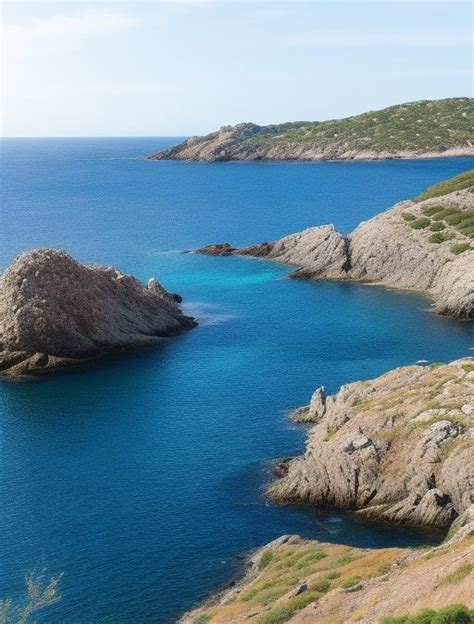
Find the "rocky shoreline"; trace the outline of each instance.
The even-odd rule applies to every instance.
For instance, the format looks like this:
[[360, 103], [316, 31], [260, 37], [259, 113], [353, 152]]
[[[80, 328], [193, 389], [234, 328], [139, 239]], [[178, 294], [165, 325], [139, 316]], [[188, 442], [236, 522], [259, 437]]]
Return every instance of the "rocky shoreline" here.
[[[200, 248], [197, 252], [212, 255], [230, 255], [235, 254], [269, 259], [298, 267], [289, 277], [320, 280], [344, 280], [420, 292], [434, 300], [433, 311], [439, 314], [463, 320], [471, 320], [474, 316], [474, 194], [474, 169], [448, 181], [461, 189], [420, 201], [414, 200], [402, 201], [390, 209], [361, 224], [348, 237], [340, 233], [332, 225], [316, 226], [295, 234], [291, 234], [277, 241], [265, 242], [238, 249], [227, 243]], [[466, 188], [466, 181], [473, 186]]]
[[21, 254], [0, 278], [0, 375], [12, 379], [34, 379], [43, 374], [80, 366], [104, 356], [156, 345], [164, 339], [196, 326], [195, 320], [183, 314], [179, 305], [180, 296], [168, 292], [152, 278], [146, 287], [133, 277], [122, 273], [116, 269], [81, 264], [64, 251], [52, 249], [36, 249]]

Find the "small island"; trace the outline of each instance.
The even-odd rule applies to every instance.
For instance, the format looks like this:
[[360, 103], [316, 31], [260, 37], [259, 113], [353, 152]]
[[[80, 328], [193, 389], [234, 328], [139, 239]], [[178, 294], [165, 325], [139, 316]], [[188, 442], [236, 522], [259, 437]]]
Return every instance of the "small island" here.
[[306, 161], [329, 160], [351, 160], [406, 159], [474, 155], [473, 127], [474, 123], [474, 99], [465, 97], [436, 100], [426, 100], [407, 103], [342, 119], [323, 121], [302, 121], [262, 126], [252, 123], [241, 123], [234, 126], [223, 126], [217, 131], [201, 137], [192, 137], [177, 145], [149, 156], [150, 160], [232, 161], [289, 160]]
[[105, 355], [155, 345], [164, 339], [196, 326], [195, 320], [183, 314], [179, 305], [182, 297], [168, 292], [152, 278], [146, 287], [132, 276], [126, 275], [114, 268], [81, 264], [64, 251], [53, 249], [34, 249], [20, 255], [0, 278], [0, 375], [16, 379], [31, 379], [39, 374], [77, 366]]

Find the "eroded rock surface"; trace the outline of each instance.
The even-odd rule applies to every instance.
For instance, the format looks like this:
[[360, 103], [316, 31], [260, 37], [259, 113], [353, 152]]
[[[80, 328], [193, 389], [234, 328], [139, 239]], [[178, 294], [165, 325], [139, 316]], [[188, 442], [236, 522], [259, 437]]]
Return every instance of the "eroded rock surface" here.
[[[433, 309], [436, 313], [461, 319], [472, 319], [474, 315], [474, 245], [472, 241], [474, 222], [474, 194], [471, 189], [462, 189], [442, 196], [420, 202], [404, 201], [360, 225], [347, 237], [336, 231], [332, 225], [314, 227], [278, 240], [260, 243], [236, 250], [230, 247], [228, 252], [260, 258], [266, 258], [298, 267], [290, 276], [296, 278], [356, 281], [393, 288], [413, 290], [428, 294], [434, 301]], [[432, 218], [426, 215], [439, 207], [438, 215], [451, 210], [457, 213], [446, 216], [447, 222], [437, 220], [436, 212]], [[460, 229], [457, 224], [448, 222], [454, 218], [459, 219], [463, 218], [468, 227]]]
[[326, 397], [320, 388], [316, 391], [309, 406], [296, 411], [296, 420], [316, 423], [309, 433], [306, 452], [288, 463], [282, 477], [269, 486], [268, 494], [272, 500], [281, 503], [302, 503], [316, 506], [354, 509], [366, 517], [398, 523], [446, 528], [474, 502], [474, 440], [471, 435], [474, 416], [465, 406], [474, 406], [473, 357], [434, 367], [413, 366], [396, 369], [373, 380], [345, 385], [333, 396]]
[[116, 269], [81, 264], [65, 252], [53, 249], [36, 249], [21, 254], [0, 278], [0, 369], [5, 376], [24, 377], [36, 372], [71, 366], [110, 352], [145, 347], [196, 325], [195, 320], [183, 314], [178, 304], [180, 297], [168, 292], [152, 278], [146, 287], [131, 276], [123, 274]]

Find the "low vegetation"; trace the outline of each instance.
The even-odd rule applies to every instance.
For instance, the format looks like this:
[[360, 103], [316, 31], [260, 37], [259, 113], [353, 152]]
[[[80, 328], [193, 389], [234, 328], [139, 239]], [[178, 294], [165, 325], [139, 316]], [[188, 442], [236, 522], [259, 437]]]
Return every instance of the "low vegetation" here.
[[380, 620], [380, 624], [474, 624], [474, 610], [469, 609], [463, 605], [450, 605], [437, 612], [431, 609], [424, 609], [414, 615], [410, 615], [395, 617], [384, 617]]
[[450, 179], [428, 187], [423, 193], [416, 197], [415, 201], [421, 201], [442, 196], [455, 191], [465, 189], [474, 189], [474, 169], [472, 169]]

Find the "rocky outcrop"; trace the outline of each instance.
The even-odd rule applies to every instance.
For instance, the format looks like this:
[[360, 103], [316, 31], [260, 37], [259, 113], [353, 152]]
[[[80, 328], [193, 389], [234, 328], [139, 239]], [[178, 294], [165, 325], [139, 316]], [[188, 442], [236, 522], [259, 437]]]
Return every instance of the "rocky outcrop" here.
[[287, 463], [281, 477], [269, 487], [268, 494], [277, 503], [300, 503], [317, 507], [332, 507], [357, 510], [363, 517], [398, 523], [446, 528], [474, 502], [474, 358], [467, 358], [450, 364], [432, 367], [413, 366], [396, 369], [372, 381], [354, 383], [343, 386], [336, 395], [327, 397], [322, 389], [317, 389], [309, 406], [296, 411], [296, 420], [316, 423], [309, 433], [305, 454]]
[[412, 102], [343, 119], [318, 122], [299, 122], [262, 126], [252, 123], [241, 123], [234, 126], [223, 126], [217, 131], [202, 137], [193, 137], [169, 149], [153, 154], [149, 158], [153, 160], [171, 159], [216, 162], [234, 160], [347, 160], [401, 158], [422, 158], [448, 156], [474, 155], [474, 147], [472, 143], [473, 100], [469, 98], [451, 98], [446, 100]]
[[273, 260], [298, 267], [290, 276], [296, 278], [357, 281], [392, 288], [419, 291], [434, 299], [434, 311], [440, 314], [468, 320], [474, 317], [474, 213], [474, 194], [469, 187], [423, 201], [405, 201], [361, 224], [347, 237], [337, 232], [332, 225], [314, 227], [275, 241], [265, 242], [229, 252]]
[[414, 615], [425, 609], [439, 611], [450, 605], [463, 605], [464, 617], [440, 617], [435, 620], [428, 619], [425, 612], [424, 622], [474, 622], [474, 599], [472, 588], [474, 561], [474, 506], [451, 528], [452, 537], [437, 547], [367, 549], [317, 542], [290, 535], [283, 536], [250, 554], [244, 577], [181, 618], [180, 624], [195, 624], [202, 621], [212, 624], [234, 624], [250, 621], [260, 624], [268, 622], [289, 622], [293, 624], [380, 624], [382, 616]]
[[115, 269], [81, 264], [64, 251], [49, 249], [37, 249], [21, 254], [0, 278], [0, 370], [4, 376], [22, 378], [37, 373], [76, 365], [111, 352], [140, 348], [155, 344], [163, 339], [195, 326], [195, 320], [183, 314], [179, 306], [180, 296], [169, 293], [152, 278], [146, 287], [134, 278]]
[[237, 250], [228, 243], [222, 243], [220, 244], [213, 244], [197, 249], [196, 252], [197, 253], [204, 255], [226, 256], [234, 254]]

